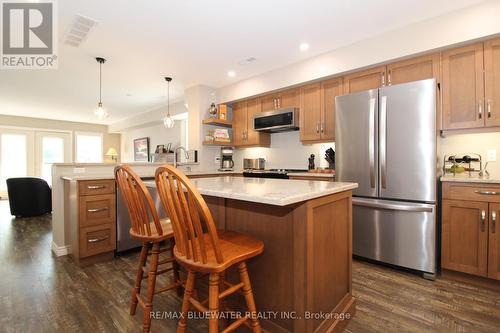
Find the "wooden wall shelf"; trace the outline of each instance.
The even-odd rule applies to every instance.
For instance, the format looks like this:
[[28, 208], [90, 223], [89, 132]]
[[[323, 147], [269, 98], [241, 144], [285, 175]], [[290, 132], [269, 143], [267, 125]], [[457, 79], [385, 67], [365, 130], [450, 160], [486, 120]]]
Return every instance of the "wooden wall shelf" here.
[[212, 118], [208, 118], [210, 119], [204, 119], [202, 122], [203, 124], [208, 125], [225, 127], [230, 128], [232, 127], [232, 121], [224, 119]]
[[227, 142], [225, 141], [203, 141], [203, 145], [221, 146], [231, 146], [233, 145], [232, 141]]

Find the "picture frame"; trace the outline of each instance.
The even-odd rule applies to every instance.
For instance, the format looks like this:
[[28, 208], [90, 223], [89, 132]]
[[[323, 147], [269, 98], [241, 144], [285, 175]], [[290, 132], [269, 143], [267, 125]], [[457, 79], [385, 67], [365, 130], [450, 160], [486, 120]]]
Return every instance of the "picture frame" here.
[[166, 152], [165, 145], [161, 144], [163, 145], [157, 145], [156, 148], [155, 153], [164, 153]]
[[143, 162], [149, 162], [150, 154], [149, 155], [150, 148], [150, 144], [149, 137], [146, 137], [142, 138], [134, 139], [134, 161]]

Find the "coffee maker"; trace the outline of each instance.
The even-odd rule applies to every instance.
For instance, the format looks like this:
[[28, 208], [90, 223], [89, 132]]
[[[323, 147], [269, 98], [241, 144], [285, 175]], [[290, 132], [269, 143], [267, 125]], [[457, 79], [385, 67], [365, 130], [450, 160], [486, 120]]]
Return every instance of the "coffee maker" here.
[[233, 171], [234, 166], [233, 155], [233, 148], [231, 147], [221, 147], [221, 159], [220, 157], [221, 162], [220, 166], [219, 171]]

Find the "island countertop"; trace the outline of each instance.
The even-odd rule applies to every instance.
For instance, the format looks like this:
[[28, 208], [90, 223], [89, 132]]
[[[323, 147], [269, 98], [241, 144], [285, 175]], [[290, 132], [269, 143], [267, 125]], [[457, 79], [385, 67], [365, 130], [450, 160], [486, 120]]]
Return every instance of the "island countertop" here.
[[[357, 183], [334, 182], [277, 179], [223, 176], [225, 177], [201, 178], [190, 180], [202, 195], [232, 199], [273, 205], [284, 206], [354, 189], [358, 187]], [[152, 187], [156, 186], [154, 181], [145, 181], [146, 186]]]

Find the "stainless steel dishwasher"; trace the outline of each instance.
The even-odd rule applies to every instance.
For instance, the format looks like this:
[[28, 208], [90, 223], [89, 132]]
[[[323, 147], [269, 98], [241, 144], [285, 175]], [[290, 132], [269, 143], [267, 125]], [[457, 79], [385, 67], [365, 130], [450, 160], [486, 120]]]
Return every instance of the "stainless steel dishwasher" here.
[[[131, 249], [141, 247], [142, 243], [138, 241], [132, 239], [129, 233], [131, 226], [130, 218], [128, 210], [126, 204], [123, 199], [121, 192], [117, 186], [116, 192], [117, 194], [117, 243], [116, 252], [119, 253]], [[157, 193], [156, 187], [147, 187], [155, 203], [156, 208], [161, 218], [165, 218], [166, 214], [163, 209], [161, 201]]]

